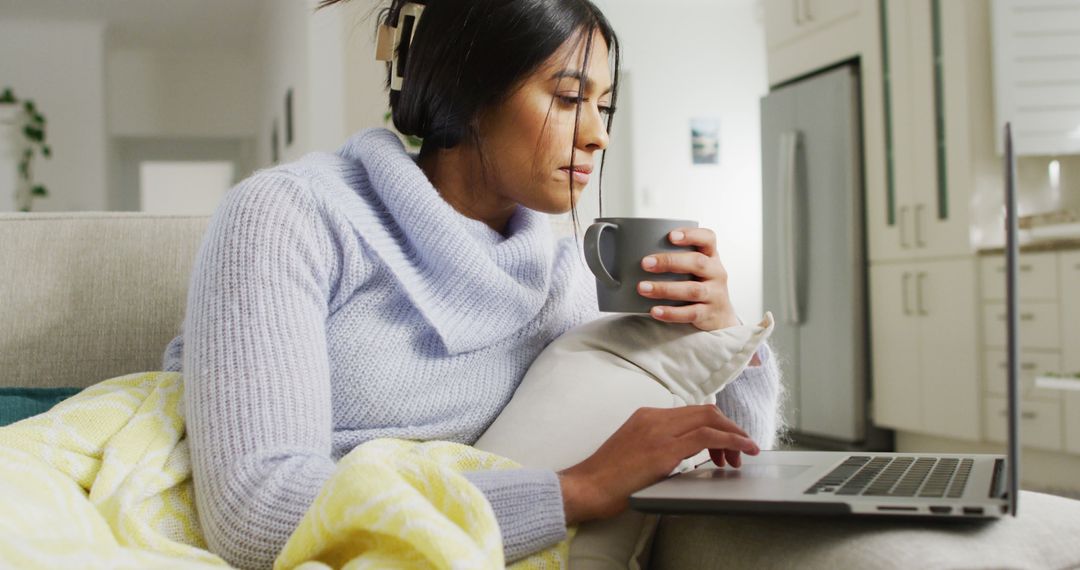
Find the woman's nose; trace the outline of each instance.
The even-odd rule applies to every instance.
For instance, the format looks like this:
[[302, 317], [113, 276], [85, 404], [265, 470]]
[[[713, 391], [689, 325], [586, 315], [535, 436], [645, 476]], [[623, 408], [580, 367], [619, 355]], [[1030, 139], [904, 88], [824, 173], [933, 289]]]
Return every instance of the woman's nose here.
[[609, 143], [609, 135], [607, 129], [607, 122], [596, 106], [590, 105], [586, 105], [582, 107], [581, 122], [579, 126], [579, 136], [580, 146], [590, 151], [605, 150]]

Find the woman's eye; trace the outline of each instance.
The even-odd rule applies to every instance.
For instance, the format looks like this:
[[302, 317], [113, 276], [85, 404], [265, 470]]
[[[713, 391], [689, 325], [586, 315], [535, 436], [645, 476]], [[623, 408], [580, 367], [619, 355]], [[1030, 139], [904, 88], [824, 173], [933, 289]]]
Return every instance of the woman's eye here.
[[599, 106], [599, 112], [603, 115], [607, 117], [612, 115], [615, 111], [614, 107], [608, 106]]

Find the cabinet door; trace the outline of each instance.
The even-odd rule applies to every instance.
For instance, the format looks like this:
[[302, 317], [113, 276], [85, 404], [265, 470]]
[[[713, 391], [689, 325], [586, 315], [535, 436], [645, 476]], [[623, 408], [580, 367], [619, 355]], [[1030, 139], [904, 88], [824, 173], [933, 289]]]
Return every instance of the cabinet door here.
[[[1062, 314], [1062, 337], [1063, 371], [1067, 374], [1080, 374], [1080, 252], [1064, 252], [1059, 254], [1060, 298]], [[1080, 454], [1080, 392], [1070, 391], [1065, 398], [1065, 449], [1072, 453]]]
[[891, 428], [918, 431], [922, 431], [922, 405], [923, 397], [919, 366], [918, 318], [915, 311], [914, 284], [917, 267], [910, 264], [872, 264], [870, 271], [870, 302], [872, 334], [873, 407], [875, 424]]
[[1062, 351], [1065, 359], [1063, 363], [1066, 374], [1080, 374], [1080, 251], [1072, 251], [1059, 253], [1060, 301], [1062, 326], [1061, 331]]
[[764, 3], [766, 42], [768, 50], [792, 42], [802, 36], [811, 34], [835, 22], [858, 14], [861, 0], [770, 0]]
[[[1020, 406], [1020, 438], [1022, 446], [1054, 451], [1063, 450], [1061, 406], [1059, 402], [1022, 402]], [[1007, 399], [987, 396], [985, 410], [986, 440], [995, 443], [1005, 443], [1007, 439]]]
[[798, 37], [803, 30], [799, 24], [801, 18], [802, 0], [774, 0], [764, 3], [764, 24], [767, 48], [770, 50], [774, 47], [782, 45], [791, 41]]
[[885, 151], [884, 195], [869, 195], [867, 202], [870, 209], [867, 216], [872, 246], [872, 260], [910, 259], [915, 256], [913, 217], [914, 201], [912, 197], [913, 184], [911, 177], [914, 167], [909, 149], [913, 143], [912, 130], [908, 121], [914, 112], [911, 99], [909, 18], [907, 2], [884, 2], [885, 13], [881, 15], [885, 28], [883, 41], [882, 68], [885, 129], [881, 140]]
[[[1019, 304], [1018, 326], [1019, 346], [1024, 349], [1057, 351], [1062, 350], [1060, 324], [1062, 307], [1059, 303], [1049, 302], [1025, 302]], [[1005, 303], [990, 303], [984, 304], [983, 333], [985, 346], [1000, 348], [1005, 347], [1007, 330], [1006, 329], [1007, 308]]]
[[980, 439], [979, 418], [979, 382], [978, 317], [977, 298], [973, 293], [976, 289], [976, 274], [975, 258], [921, 263], [915, 278], [915, 310], [920, 315], [919, 336], [921, 363], [923, 422], [925, 432], [955, 438], [974, 440]]
[[[1026, 301], [1057, 301], [1059, 296], [1058, 271], [1058, 254], [1051, 252], [1045, 253], [1023, 253], [1018, 260], [1018, 283], [1020, 299]], [[983, 300], [1005, 301], [1005, 261], [1002, 255], [980, 257], [982, 285], [982, 296]]]
[[930, 23], [930, 33], [921, 38], [927, 47], [920, 57], [930, 56], [923, 79], [930, 80], [933, 126], [927, 146], [933, 155], [925, 156], [927, 171], [935, 176], [923, 189], [915, 214], [915, 239], [924, 244], [919, 251], [923, 258], [972, 254], [970, 231], [972, 189], [988, 184], [994, 187], [1000, 163], [991, 146], [993, 128], [990, 71], [991, 45], [987, 33], [988, 3], [981, 0], [945, 0], [931, 3], [925, 10]]

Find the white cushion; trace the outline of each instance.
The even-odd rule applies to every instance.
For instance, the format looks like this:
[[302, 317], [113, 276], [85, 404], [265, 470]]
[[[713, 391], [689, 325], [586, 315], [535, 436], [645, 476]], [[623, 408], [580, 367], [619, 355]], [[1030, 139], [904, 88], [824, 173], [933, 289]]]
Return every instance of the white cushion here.
[[[663, 323], [643, 315], [623, 315], [601, 318], [567, 332], [547, 347], [534, 362], [508, 405], [474, 446], [510, 458], [528, 467], [562, 470], [586, 459], [640, 407], [671, 407], [715, 402], [715, 394], [738, 376], [773, 330], [772, 315], [768, 312], [759, 324], [738, 326], [714, 331], [701, 331], [690, 325]], [[571, 568], [635, 568], [636, 557], [644, 553], [656, 519], [630, 510], [613, 519], [582, 524], [571, 546]], [[707, 458], [707, 450], [682, 464], [685, 469]]]

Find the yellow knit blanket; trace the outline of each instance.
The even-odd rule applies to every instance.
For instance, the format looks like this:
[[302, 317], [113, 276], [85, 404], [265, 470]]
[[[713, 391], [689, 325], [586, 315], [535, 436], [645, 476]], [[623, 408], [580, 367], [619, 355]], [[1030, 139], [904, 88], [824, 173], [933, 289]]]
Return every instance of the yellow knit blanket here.
[[[182, 410], [182, 375], [153, 372], [118, 377], [96, 384], [42, 414], [0, 429], [0, 560], [16, 568], [220, 568], [228, 565], [207, 550], [194, 508], [191, 474]], [[503, 568], [504, 562], [500, 531], [486, 498], [460, 473], [473, 470], [515, 468], [516, 463], [457, 443], [376, 440], [357, 447], [342, 459], [274, 563], [276, 568], [322, 569], [327, 568]], [[567, 568], [568, 542], [564, 542], [513, 565], [513, 569]]]

